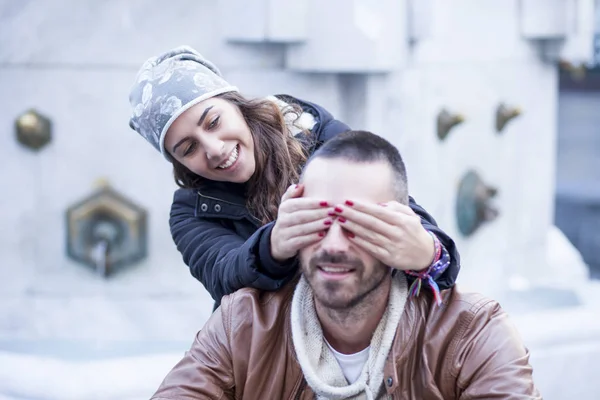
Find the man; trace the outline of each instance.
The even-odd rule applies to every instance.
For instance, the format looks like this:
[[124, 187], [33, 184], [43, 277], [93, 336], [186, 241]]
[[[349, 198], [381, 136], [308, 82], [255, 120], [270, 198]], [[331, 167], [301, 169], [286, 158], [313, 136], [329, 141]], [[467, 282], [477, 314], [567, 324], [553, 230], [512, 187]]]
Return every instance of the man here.
[[465, 294], [455, 288], [444, 291], [439, 307], [431, 293], [409, 298], [405, 277], [386, 266], [394, 264], [394, 247], [401, 245], [394, 221], [415, 218], [408, 206], [408, 191], [405, 167], [398, 151], [386, 140], [365, 131], [349, 131], [328, 142], [309, 160], [302, 177], [303, 199], [296, 199], [296, 207], [311, 201], [326, 201], [337, 205], [335, 214], [323, 233], [324, 239], [300, 251], [301, 275], [292, 283], [274, 294], [246, 288], [224, 298], [222, 304], [198, 335], [191, 349], [165, 379], [153, 399], [377, 399], [537, 399], [541, 398], [533, 384], [528, 352], [521, 342], [515, 329], [497, 303], [476, 294]]

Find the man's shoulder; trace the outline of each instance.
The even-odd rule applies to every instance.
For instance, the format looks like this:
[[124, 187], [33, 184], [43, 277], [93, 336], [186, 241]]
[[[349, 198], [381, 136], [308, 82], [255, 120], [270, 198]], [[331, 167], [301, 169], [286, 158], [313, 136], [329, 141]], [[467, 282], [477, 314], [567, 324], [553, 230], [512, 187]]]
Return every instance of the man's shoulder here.
[[440, 354], [444, 354], [443, 358], [449, 361], [448, 368], [456, 368], [455, 362], [467, 352], [471, 344], [485, 337], [486, 349], [491, 350], [508, 335], [517, 335], [515, 329], [507, 315], [498, 302], [482, 294], [463, 290], [456, 284], [453, 288], [442, 291], [442, 303], [438, 306], [432, 296], [420, 296], [412, 302], [412, 307], [407, 311], [409, 319], [412, 315], [410, 310], [414, 310], [414, 324], [412, 338], [422, 336], [420, 340], [424, 340], [431, 344], [430, 348], [434, 359], [438, 358]]
[[456, 286], [444, 293], [442, 305], [437, 316], [442, 324], [435, 326], [435, 320], [428, 330], [430, 337], [435, 338], [434, 346], [436, 350], [430, 356], [432, 363], [443, 354], [445, 363], [442, 367], [448, 373], [443, 390], [449, 396], [459, 388], [465, 398], [477, 396], [493, 397], [490, 393], [505, 393], [504, 397], [519, 393], [528, 398], [539, 398], [531, 377], [531, 368], [528, 362], [529, 354], [518, 330], [498, 302], [482, 294], [463, 291]]
[[497, 301], [481, 293], [463, 290], [459, 285], [456, 285], [450, 289], [444, 290], [442, 296], [442, 304], [451, 307], [463, 310], [468, 312], [475, 313], [479, 312], [487, 308], [499, 305]]
[[459, 321], [462, 323], [478, 318], [485, 319], [504, 312], [497, 301], [485, 295], [480, 293], [462, 290], [459, 285], [455, 286], [442, 292], [442, 303], [438, 311], [446, 317]]
[[242, 288], [231, 294], [223, 297], [221, 301], [220, 311], [224, 319], [232, 321], [237, 325], [245, 323], [252, 324], [254, 320], [268, 321], [275, 325], [275, 320], [282, 319], [281, 316], [288, 313], [295, 286], [295, 280], [276, 291], [267, 291], [251, 288]]
[[268, 291], [252, 288], [243, 288], [236, 291], [231, 294], [227, 295], [222, 298], [222, 303], [227, 304], [231, 307], [237, 308], [240, 307], [244, 308], [249, 307], [263, 307], [271, 305], [273, 303], [280, 303], [284, 301], [288, 294], [294, 291], [290, 289], [288, 284], [277, 291]]
[[[497, 301], [480, 293], [464, 291], [457, 284], [453, 288], [442, 291], [442, 303], [438, 306], [431, 295], [431, 300], [422, 299], [416, 304], [416, 321], [422, 321], [421, 323], [417, 322], [415, 328], [423, 334], [434, 343], [439, 343], [439, 351], [443, 348], [450, 354], [456, 354], [461, 353], [461, 349], [480, 335], [490, 335], [494, 336], [498, 333], [503, 334], [508, 331], [515, 331], [515, 328], [507, 314]], [[446, 348], [441, 344], [448, 343], [451, 344]]]
[[445, 332], [444, 336], [453, 335], [457, 339], [465, 335], [467, 331], [480, 328], [486, 325], [488, 321], [495, 317], [505, 314], [498, 302], [480, 293], [464, 291], [456, 284], [454, 287], [442, 291], [442, 301], [440, 305], [436, 304], [432, 295], [422, 295], [412, 301], [413, 305], [407, 311], [414, 310], [416, 321], [422, 320], [423, 324], [420, 329], [423, 329], [431, 335], [437, 336], [437, 332]]

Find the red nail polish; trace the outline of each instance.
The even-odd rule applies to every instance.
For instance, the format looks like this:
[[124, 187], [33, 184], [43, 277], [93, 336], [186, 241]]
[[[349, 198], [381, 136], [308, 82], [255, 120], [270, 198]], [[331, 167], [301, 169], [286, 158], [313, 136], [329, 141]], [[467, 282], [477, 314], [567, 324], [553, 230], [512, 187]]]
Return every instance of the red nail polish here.
[[327, 215], [332, 216], [336, 216], [337, 214], [333, 211], [331, 211], [327, 213], [329, 214]]
[[332, 223], [332, 221], [330, 220], [325, 220], [324, 223], [326, 225], [331, 225]]
[[343, 217], [338, 217], [338, 221], [341, 223], [345, 223], [346, 221], [347, 220]]
[[321, 205], [319, 206], [326, 207], [328, 206], [328, 202], [324, 201], [321, 201], [319, 204]]
[[347, 234], [349, 238], [354, 238], [355, 236], [355, 234], [351, 232], [348, 232]]
[[334, 211], [338, 213], [341, 213], [343, 210], [339, 207], [335, 207]]
[[326, 236], [325, 235], [325, 232], [321, 231], [320, 233], [319, 231], [319, 236], [322, 237]]
[[345, 204], [349, 206], [353, 206], [354, 204], [352, 201], [348, 200], [347, 201], [346, 199]]

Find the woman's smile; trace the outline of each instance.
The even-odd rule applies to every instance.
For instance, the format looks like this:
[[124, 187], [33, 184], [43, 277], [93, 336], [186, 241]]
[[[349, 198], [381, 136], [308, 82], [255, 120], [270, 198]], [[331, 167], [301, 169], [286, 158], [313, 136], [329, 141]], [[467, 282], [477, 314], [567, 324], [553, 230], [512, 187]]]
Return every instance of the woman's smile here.
[[219, 169], [224, 170], [226, 170], [231, 169], [236, 163], [239, 158], [239, 144], [236, 144], [232, 150], [230, 151], [229, 155], [226, 160], [216, 167]]
[[210, 180], [243, 183], [248, 181], [255, 172], [254, 143], [249, 127], [237, 106], [225, 100], [218, 98], [212, 98], [201, 102], [182, 113], [173, 123], [167, 133], [165, 140], [166, 148], [171, 149], [172, 156], [192, 172], [197, 175]]

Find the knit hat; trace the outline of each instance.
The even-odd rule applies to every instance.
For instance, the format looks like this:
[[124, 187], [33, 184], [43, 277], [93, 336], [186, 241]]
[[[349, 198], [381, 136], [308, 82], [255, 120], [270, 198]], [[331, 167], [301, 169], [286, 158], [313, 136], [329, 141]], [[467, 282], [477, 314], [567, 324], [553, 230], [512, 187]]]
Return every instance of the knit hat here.
[[206, 99], [228, 92], [237, 92], [238, 88], [231, 85], [223, 79], [217, 67], [192, 48], [187, 46], [180, 46], [165, 53], [147, 60], [142, 66], [137, 75], [129, 96], [132, 112], [129, 125], [142, 136], [168, 159], [164, 144], [165, 135], [171, 125], [183, 112]]

